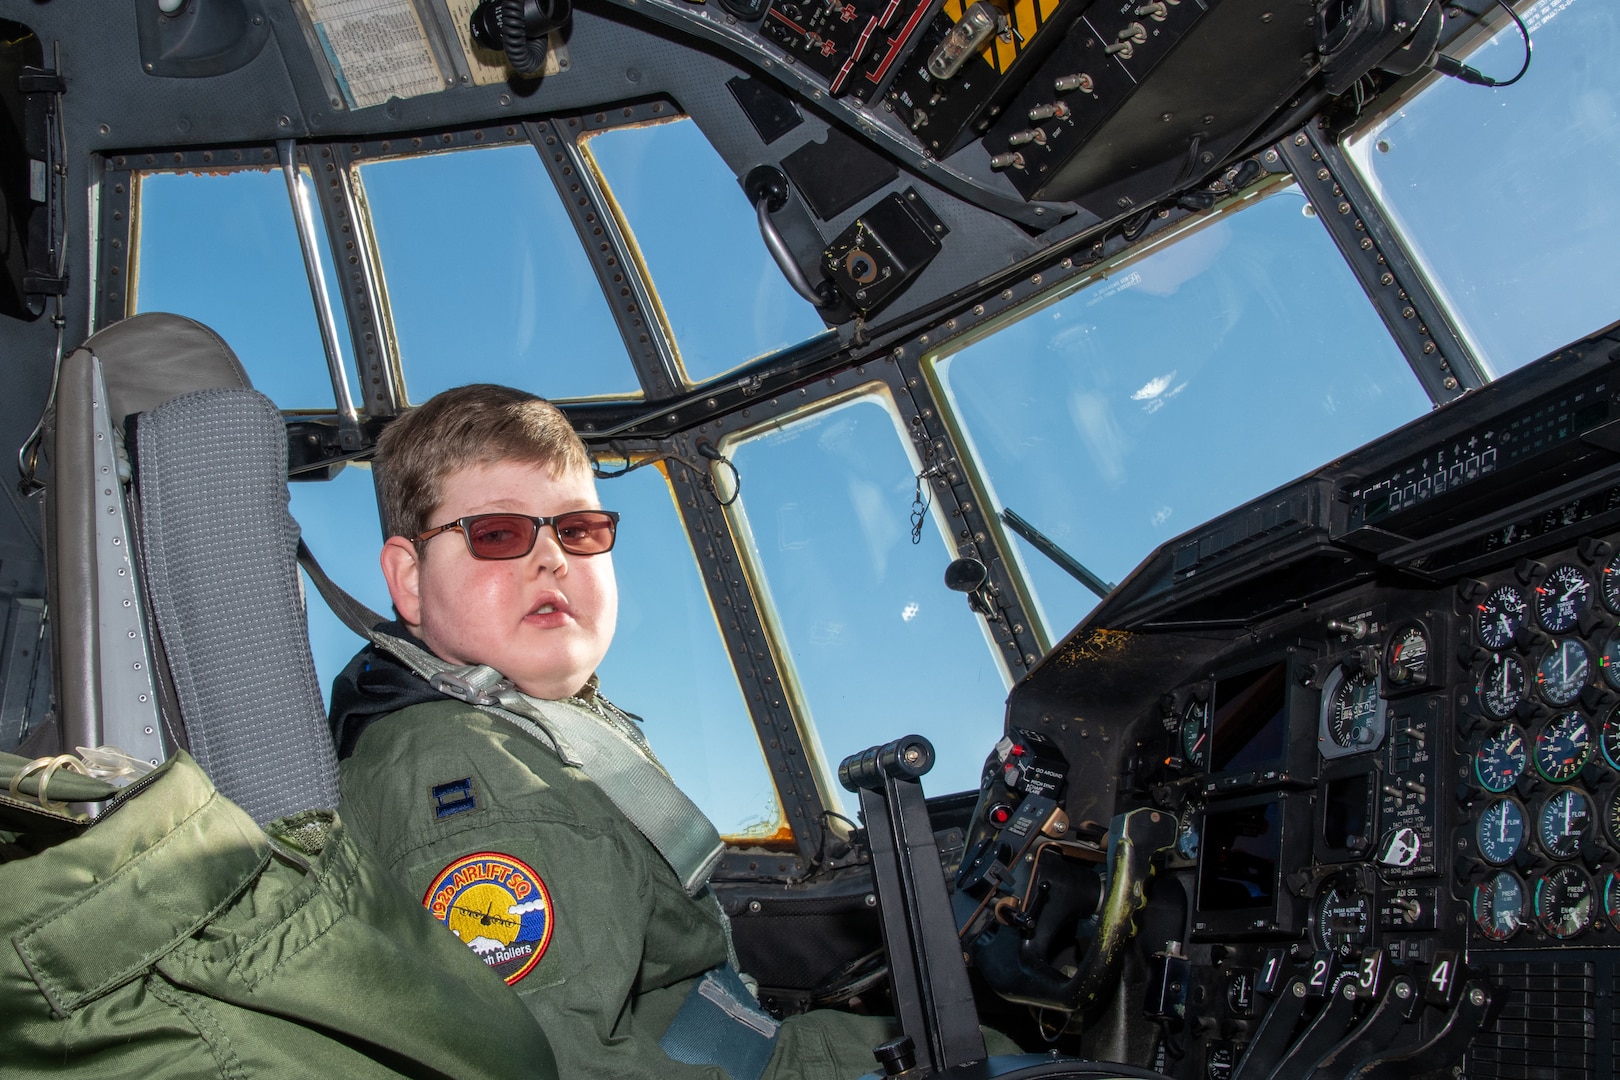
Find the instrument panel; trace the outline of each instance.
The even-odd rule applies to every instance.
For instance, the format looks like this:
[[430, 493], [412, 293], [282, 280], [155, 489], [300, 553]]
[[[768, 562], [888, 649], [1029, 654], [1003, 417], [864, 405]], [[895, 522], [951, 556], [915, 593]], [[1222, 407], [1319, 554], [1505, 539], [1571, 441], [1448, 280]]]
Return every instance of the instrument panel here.
[[[1136, 1041], [1118, 1051], [1183, 1079], [1351, 1075], [1351, 1053], [1415, 1076], [1461, 1064], [1465, 1076], [1601, 1076], [1612, 1063], [1610, 985], [1620, 985], [1620, 510], [1603, 493], [1620, 481], [1620, 454], [1608, 434], [1620, 344], [1602, 335], [1562, 352], [1567, 365], [1529, 368], [1159, 549], [1012, 693], [1008, 736], [1068, 780], [1044, 792], [1074, 829], [1100, 831], [1095, 914], [1072, 915], [1079, 946], [1034, 957], [1050, 938], [1025, 909], [964, 883], [1021, 943], [1022, 967], [997, 961], [999, 927], [982, 918], [964, 938], [995, 990], [1037, 1008], [1074, 1008], [1073, 1033], [1100, 1025], [1099, 1013], [1058, 982], [1030, 978], [1038, 959], [1054, 970], [1084, 969], [1105, 940], [1134, 814], [1171, 817], [1149, 873], [1127, 883], [1143, 897], [1131, 915], [1140, 967], [1123, 963], [1114, 1011]], [[1446, 491], [1368, 515], [1368, 496], [1437, 454], [1567, 398], [1582, 403], [1568, 431]], [[990, 770], [989, 788], [1013, 819], [1030, 808]], [[1007, 879], [1024, 898], [1039, 897], [1043, 879], [1007, 863]], [[979, 820], [966, 848], [984, 863], [994, 828]]]

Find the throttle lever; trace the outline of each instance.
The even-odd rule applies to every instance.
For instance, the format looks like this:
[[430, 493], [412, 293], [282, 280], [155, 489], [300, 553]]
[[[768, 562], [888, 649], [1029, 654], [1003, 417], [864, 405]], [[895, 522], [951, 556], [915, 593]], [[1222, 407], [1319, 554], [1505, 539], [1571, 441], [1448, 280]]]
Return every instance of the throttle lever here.
[[1350, 1027], [1357, 1002], [1357, 988], [1353, 979], [1347, 979], [1340, 986], [1298, 1039], [1291, 1046], [1269, 1074], [1268, 1080], [1288, 1080], [1309, 1074], [1309, 1068], [1322, 1054], [1340, 1041]]
[[1293, 1033], [1307, 1001], [1307, 987], [1304, 977], [1296, 975], [1289, 979], [1283, 991], [1263, 1018], [1253, 1038], [1234, 1071], [1231, 1080], [1263, 1080], [1271, 1075], [1275, 1066], [1285, 1053], [1292, 1040]]
[[1456, 1006], [1452, 1009], [1440, 1031], [1430, 1039], [1416, 1046], [1396, 1046], [1360, 1062], [1346, 1076], [1346, 1080], [1400, 1080], [1418, 1073], [1425, 1073], [1440, 1069], [1459, 1061], [1478, 1032], [1502, 1005], [1503, 997], [1493, 997], [1488, 985], [1472, 979], [1464, 988]]
[[1415, 1016], [1423, 1003], [1410, 976], [1400, 975], [1392, 981], [1389, 989], [1359, 1026], [1318, 1060], [1314, 1070], [1307, 1074], [1313, 1080], [1343, 1080], [1356, 1065], [1380, 1050], [1392, 1046], [1401, 1027]]

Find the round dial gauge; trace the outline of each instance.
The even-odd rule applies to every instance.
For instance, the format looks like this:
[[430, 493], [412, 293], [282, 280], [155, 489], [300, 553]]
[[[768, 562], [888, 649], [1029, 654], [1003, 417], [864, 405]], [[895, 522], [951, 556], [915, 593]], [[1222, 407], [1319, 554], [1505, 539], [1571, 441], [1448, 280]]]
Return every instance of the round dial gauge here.
[[1591, 823], [1592, 811], [1590, 800], [1582, 792], [1572, 789], [1563, 789], [1550, 796], [1542, 806], [1537, 823], [1537, 837], [1543, 850], [1553, 858], [1564, 859], [1573, 857], [1578, 851]]
[[1553, 633], [1565, 633], [1576, 626], [1591, 597], [1592, 583], [1586, 573], [1578, 567], [1570, 564], [1563, 564], [1552, 569], [1535, 591], [1535, 610], [1540, 624]]
[[1516, 634], [1525, 624], [1527, 616], [1527, 607], [1524, 597], [1514, 585], [1503, 585], [1492, 591], [1478, 607], [1478, 625], [1480, 642], [1488, 649], [1499, 650], [1508, 647], [1513, 641]]
[[1522, 700], [1525, 692], [1526, 678], [1524, 667], [1515, 656], [1498, 654], [1488, 663], [1481, 676], [1476, 688], [1480, 703], [1487, 713], [1499, 719], [1503, 719], [1513, 714]]
[[1616, 846], [1620, 846], [1620, 788], [1615, 793], [1609, 800], [1606, 813], [1605, 822], [1610, 843]]
[[1194, 700], [1184, 711], [1181, 724], [1182, 755], [1188, 766], [1201, 771], [1207, 763], [1208, 737], [1208, 703]]
[[1191, 860], [1197, 860], [1201, 844], [1201, 835], [1198, 823], [1194, 818], [1190, 817], [1179, 823], [1176, 843], [1178, 852], [1185, 858]]
[[1601, 731], [1600, 742], [1603, 755], [1611, 767], [1620, 770], [1620, 705], [1610, 711]]
[[1591, 758], [1592, 750], [1588, 720], [1578, 712], [1567, 712], [1557, 715], [1548, 721], [1537, 736], [1534, 754], [1535, 767], [1542, 777], [1555, 783], [1564, 783], [1574, 778]]
[[1392, 636], [1386, 650], [1385, 673], [1390, 686], [1400, 688], [1424, 685], [1427, 681], [1429, 666], [1429, 642], [1422, 628], [1417, 623], [1409, 623], [1398, 629]]
[[1374, 747], [1383, 740], [1385, 724], [1379, 696], [1377, 678], [1371, 673], [1364, 670], [1343, 678], [1333, 690], [1328, 704], [1328, 735], [1337, 746], [1350, 749], [1362, 749]]
[[1493, 941], [1506, 941], [1524, 924], [1525, 888], [1515, 875], [1507, 871], [1500, 871], [1475, 888], [1472, 903], [1472, 912], [1476, 925], [1484, 936]]
[[1589, 658], [1585, 647], [1576, 639], [1563, 639], [1551, 646], [1538, 663], [1535, 677], [1538, 690], [1546, 702], [1559, 707], [1571, 704], [1579, 697], [1587, 682], [1589, 670]]
[[1488, 791], [1499, 794], [1511, 788], [1522, 774], [1526, 764], [1526, 751], [1523, 732], [1516, 726], [1508, 723], [1487, 737], [1475, 754], [1475, 774], [1481, 785]]
[[1620, 872], [1612, 871], [1606, 876], [1603, 887], [1603, 895], [1604, 913], [1612, 925], [1620, 926]]
[[1616, 554], [1606, 564], [1600, 574], [1601, 593], [1604, 604], [1613, 612], [1620, 613], [1620, 554]]
[[1604, 682], [1612, 688], [1620, 689], [1620, 631], [1610, 634], [1602, 648], [1598, 661], [1598, 667]]
[[1593, 920], [1594, 888], [1591, 879], [1577, 867], [1566, 865], [1556, 868], [1537, 882], [1534, 899], [1535, 916], [1542, 926], [1551, 936], [1561, 939], [1573, 938], [1589, 928]]
[[1312, 934], [1317, 948], [1336, 951], [1345, 954], [1365, 944], [1372, 921], [1372, 899], [1360, 888], [1353, 875], [1337, 875], [1326, 880], [1312, 902], [1311, 913]]
[[1507, 863], [1518, 853], [1524, 839], [1526, 824], [1523, 808], [1513, 799], [1499, 799], [1489, 805], [1482, 814], [1476, 827], [1476, 839], [1478, 848], [1485, 861], [1499, 866]]

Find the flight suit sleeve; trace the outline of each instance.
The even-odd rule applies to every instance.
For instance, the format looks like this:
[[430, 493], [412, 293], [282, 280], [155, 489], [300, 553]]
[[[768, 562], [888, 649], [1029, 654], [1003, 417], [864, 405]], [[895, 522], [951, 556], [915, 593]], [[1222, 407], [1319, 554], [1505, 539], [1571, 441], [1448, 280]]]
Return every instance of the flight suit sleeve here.
[[[699, 905], [659, 903], [661, 884], [649, 857], [651, 849], [596, 786], [531, 737], [490, 714], [448, 701], [413, 706], [371, 726], [342, 766], [343, 815], [353, 829], [448, 931], [455, 934], [519, 994], [552, 1042], [561, 1076], [720, 1077], [715, 1070], [680, 1065], [665, 1057], [657, 1042], [661, 1030], [638, 1030], [638, 1006], [656, 1024], [685, 993], [691, 979], [725, 956], [718, 924]], [[648, 950], [648, 932], [657, 933], [664, 948]]]

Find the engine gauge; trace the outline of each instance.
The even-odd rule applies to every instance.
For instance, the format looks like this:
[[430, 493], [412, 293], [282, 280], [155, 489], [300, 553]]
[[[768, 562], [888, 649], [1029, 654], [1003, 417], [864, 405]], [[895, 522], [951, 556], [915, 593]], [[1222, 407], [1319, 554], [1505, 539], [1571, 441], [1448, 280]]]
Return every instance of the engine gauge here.
[[1564, 783], [1575, 778], [1591, 758], [1592, 751], [1589, 723], [1583, 715], [1573, 711], [1559, 714], [1548, 721], [1537, 735], [1533, 760], [1538, 773], [1545, 779], [1555, 783]]
[[1209, 702], [1194, 700], [1184, 709], [1181, 724], [1182, 757], [1189, 767], [1195, 770], [1202, 770], [1208, 761], [1209, 727]]
[[1511, 788], [1522, 774], [1526, 764], [1526, 751], [1523, 733], [1517, 725], [1506, 724], [1489, 735], [1475, 753], [1475, 774], [1481, 785], [1488, 791], [1499, 794]]
[[1590, 664], [1587, 650], [1577, 639], [1562, 639], [1551, 646], [1537, 664], [1535, 679], [1539, 693], [1548, 703], [1558, 707], [1569, 705], [1577, 699], [1587, 683]]
[[1385, 732], [1385, 711], [1378, 693], [1377, 678], [1370, 672], [1364, 670], [1344, 677], [1332, 690], [1328, 698], [1327, 732], [1333, 743], [1341, 748], [1359, 750], [1372, 748], [1382, 742]]
[[1602, 727], [1599, 741], [1603, 756], [1612, 768], [1620, 770], [1620, 706], [1615, 706], [1609, 713]]
[[1393, 633], [1386, 647], [1384, 669], [1386, 678], [1391, 688], [1405, 688], [1425, 685], [1428, 681], [1430, 645], [1423, 628], [1418, 623], [1406, 623]]
[[1514, 585], [1503, 585], [1492, 591], [1478, 607], [1478, 626], [1480, 642], [1488, 649], [1499, 650], [1509, 646], [1517, 633], [1525, 624], [1527, 616], [1527, 607], [1524, 597]]
[[1611, 612], [1620, 613], [1620, 554], [1616, 554], [1606, 564], [1600, 574], [1601, 587], [1600, 591], [1604, 603]]
[[1615, 793], [1608, 802], [1605, 818], [1605, 822], [1609, 841], [1613, 845], [1620, 847], [1620, 788]]
[[1535, 608], [1537, 617], [1542, 626], [1552, 633], [1564, 633], [1574, 628], [1588, 605], [1592, 591], [1592, 582], [1585, 572], [1575, 565], [1563, 564], [1552, 569], [1535, 591]]
[[1497, 654], [1486, 666], [1476, 687], [1476, 691], [1482, 707], [1490, 715], [1498, 719], [1504, 719], [1513, 714], [1522, 700], [1525, 692], [1526, 677], [1524, 667], [1517, 658], [1511, 655]]
[[1526, 898], [1523, 883], [1509, 871], [1500, 871], [1474, 888], [1472, 912], [1477, 927], [1486, 938], [1499, 942], [1511, 938], [1524, 923], [1525, 902]]
[[1535, 916], [1547, 933], [1556, 938], [1567, 939], [1575, 937], [1591, 926], [1594, 914], [1594, 888], [1591, 879], [1576, 866], [1564, 865], [1556, 868], [1537, 882], [1534, 898]]
[[1537, 838], [1543, 850], [1550, 856], [1557, 859], [1568, 859], [1577, 854], [1591, 824], [1592, 810], [1590, 801], [1583, 792], [1573, 789], [1562, 789], [1550, 796], [1542, 806], [1537, 821]]
[[1346, 954], [1363, 946], [1366, 942], [1372, 921], [1373, 900], [1362, 888], [1353, 874], [1339, 874], [1324, 880], [1312, 903], [1310, 917], [1312, 936], [1317, 948]]
[[1620, 690], [1620, 630], [1609, 635], [1598, 658], [1599, 671], [1605, 683], [1612, 688]]
[[1482, 858], [1493, 865], [1501, 866], [1512, 860], [1522, 846], [1526, 827], [1524, 810], [1516, 800], [1503, 798], [1491, 803], [1481, 815], [1476, 827], [1476, 843]]
[[1604, 913], [1611, 925], [1620, 927], [1620, 872], [1612, 871], [1606, 876], [1603, 887], [1603, 897]]

